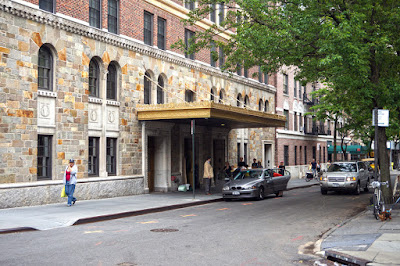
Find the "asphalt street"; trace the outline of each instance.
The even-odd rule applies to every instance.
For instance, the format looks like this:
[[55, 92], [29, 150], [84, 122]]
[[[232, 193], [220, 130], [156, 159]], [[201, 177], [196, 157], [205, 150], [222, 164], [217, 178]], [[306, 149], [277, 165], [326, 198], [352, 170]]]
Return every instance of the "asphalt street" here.
[[49, 230], [0, 235], [0, 265], [310, 265], [320, 258], [313, 255], [313, 250], [317, 241], [321, 235], [345, 220], [364, 210], [372, 193], [364, 193], [358, 195], [330, 193], [326, 196], [321, 195], [319, 187], [313, 187], [285, 192], [282, 198], [270, 197], [262, 201], [243, 201], [221, 202], [187, 208], [108, 221]]

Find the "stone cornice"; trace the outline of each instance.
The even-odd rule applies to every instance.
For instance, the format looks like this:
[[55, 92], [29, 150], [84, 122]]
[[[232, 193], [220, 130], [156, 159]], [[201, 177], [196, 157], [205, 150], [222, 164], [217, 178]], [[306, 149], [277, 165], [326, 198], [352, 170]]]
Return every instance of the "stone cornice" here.
[[9, 0], [0, 0], [0, 10], [7, 13], [51, 26], [52, 27], [83, 36], [121, 48], [129, 50], [174, 64], [189, 68], [218, 77], [226, 79], [254, 88], [272, 93], [276, 93], [276, 88], [270, 85], [266, 85], [250, 79], [223, 72], [210, 66], [206, 66], [198, 62], [187, 59], [173, 54], [135, 41], [124, 36], [117, 35], [70, 20], [38, 9], [33, 8], [29, 6]]

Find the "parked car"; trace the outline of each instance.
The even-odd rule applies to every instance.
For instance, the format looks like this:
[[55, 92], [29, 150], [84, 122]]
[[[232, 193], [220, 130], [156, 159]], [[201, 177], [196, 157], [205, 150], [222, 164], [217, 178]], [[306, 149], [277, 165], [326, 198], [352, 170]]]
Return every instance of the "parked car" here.
[[276, 194], [276, 196], [282, 196], [283, 192], [286, 188], [291, 176], [289, 171], [281, 169], [247, 169], [239, 172], [234, 178], [234, 179], [228, 182], [223, 186], [222, 193], [224, 199], [226, 200], [248, 198], [254, 198], [260, 200], [264, 199], [266, 195], [272, 194]]
[[367, 193], [371, 177], [371, 174], [364, 162], [358, 161], [356, 162], [336, 162], [331, 164], [326, 173], [322, 174], [324, 175], [320, 177], [320, 182], [321, 194], [326, 195], [328, 191], [348, 191], [352, 192], [357, 195], [360, 194], [360, 189], [363, 188]]

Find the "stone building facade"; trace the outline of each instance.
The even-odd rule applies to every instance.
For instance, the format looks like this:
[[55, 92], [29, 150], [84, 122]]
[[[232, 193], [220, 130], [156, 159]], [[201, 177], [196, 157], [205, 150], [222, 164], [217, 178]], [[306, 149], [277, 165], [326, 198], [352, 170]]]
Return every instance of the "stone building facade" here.
[[[190, 124], [173, 121], [138, 121], [137, 104], [180, 104], [186, 102], [214, 101], [221, 104], [273, 114], [275, 109], [276, 78], [255, 79], [236, 74], [222, 73], [218, 66], [211, 66], [210, 51], [201, 51], [193, 61], [177, 50], [169, 50], [169, 46], [180, 38], [185, 39], [185, 29], [180, 20], [188, 11], [181, 1], [154, 0], [134, 1], [20, 1], [0, 0], [0, 204], [0, 208], [62, 202], [60, 195], [63, 173], [69, 158], [75, 159], [78, 169], [77, 197], [81, 199], [101, 198], [174, 190], [178, 184], [190, 182], [190, 170], [194, 168], [187, 161], [191, 157]], [[196, 130], [196, 165], [198, 176], [202, 177], [202, 165], [207, 155], [212, 155], [216, 171], [220, 170], [225, 160], [236, 165], [239, 155], [274, 162], [274, 143], [275, 131], [272, 125], [256, 129], [234, 129], [201, 124]], [[195, 31], [213, 22], [205, 20], [204, 25], [186, 28]], [[250, 69], [248, 76], [258, 69]], [[96, 11], [95, 3], [100, 3]]]

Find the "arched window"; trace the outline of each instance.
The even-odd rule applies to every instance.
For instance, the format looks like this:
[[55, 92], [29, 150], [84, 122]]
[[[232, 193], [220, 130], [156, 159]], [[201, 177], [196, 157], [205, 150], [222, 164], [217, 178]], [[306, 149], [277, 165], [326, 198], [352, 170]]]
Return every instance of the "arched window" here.
[[38, 64], [38, 88], [42, 90], [48, 90], [52, 91], [53, 89], [53, 84], [52, 80], [53, 72], [53, 59], [52, 54], [49, 48], [45, 46], [43, 46], [39, 49]]
[[269, 110], [269, 103], [267, 99], [265, 102], [264, 108], [264, 112], [268, 112]]
[[250, 102], [249, 98], [246, 94], [244, 102], [244, 106], [245, 108], [249, 106]]
[[237, 107], [241, 107], [242, 105], [242, 100], [243, 102], [242, 95], [239, 93], [237, 97]]
[[224, 91], [222, 88], [219, 93], [219, 103], [223, 103], [224, 97]]
[[99, 97], [99, 66], [96, 60], [92, 59], [90, 62], [89, 67], [89, 95], [95, 97]]
[[164, 80], [162, 76], [160, 75], [158, 78], [157, 95], [157, 104], [163, 104], [164, 102]]
[[261, 98], [259, 101], [259, 111], [262, 111], [264, 106], [263, 107], [264, 103], [263, 105], [263, 101]]
[[185, 101], [188, 102], [194, 102], [194, 92], [190, 90], [186, 90], [185, 93]]
[[117, 100], [117, 67], [116, 69], [115, 63], [111, 62], [108, 67], [107, 80], [107, 99], [113, 100]]
[[214, 101], [214, 89], [211, 89], [210, 94], [210, 100], [213, 101]]
[[144, 80], [144, 104], [151, 104], [151, 77], [150, 73], [146, 71], [145, 73]]

